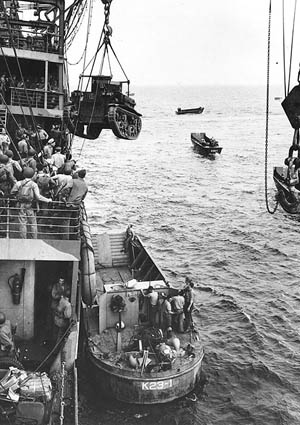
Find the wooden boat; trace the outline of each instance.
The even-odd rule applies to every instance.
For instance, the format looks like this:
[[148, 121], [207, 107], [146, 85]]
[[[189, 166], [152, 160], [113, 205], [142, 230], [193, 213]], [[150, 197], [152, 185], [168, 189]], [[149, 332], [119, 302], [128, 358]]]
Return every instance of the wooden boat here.
[[204, 111], [204, 107], [199, 107], [197, 108], [193, 108], [185, 109], [179, 108], [176, 110], [176, 114], [178, 115], [189, 114], [200, 114]]
[[222, 147], [220, 147], [218, 141], [213, 138], [211, 138], [207, 137], [205, 133], [191, 133], [191, 139], [195, 150], [196, 150], [203, 155], [215, 155], [216, 153], [220, 154], [222, 150]]
[[[86, 349], [87, 361], [95, 387], [101, 394], [124, 402], [138, 404], [149, 404], [164, 403], [186, 395], [193, 390], [198, 379], [204, 353], [198, 332], [194, 329], [188, 333], [176, 334], [180, 341], [180, 350], [177, 345], [177, 353], [172, 346], [172, 342], [168, 341], [166, 332], [157, 327], [150, 327], [148, 305], [140, 290], [146, 290], [152, 285], [161, 297], [162, 293], [174, 295], [179, 292], [168, 284], [163, 273], [151, 256], [141, 240], [136, 236], [125, 244], [125, 232], [116, 230], [93, 235], [92, 238], [95, 256], [95, 264], [97, 288], [95, 300], [90, 306], [83, 304], [82, 322], [86, 333]], [[160, 344], [167, 343], [174, 357], [166, 359], [161, 356], [159, 350]]]

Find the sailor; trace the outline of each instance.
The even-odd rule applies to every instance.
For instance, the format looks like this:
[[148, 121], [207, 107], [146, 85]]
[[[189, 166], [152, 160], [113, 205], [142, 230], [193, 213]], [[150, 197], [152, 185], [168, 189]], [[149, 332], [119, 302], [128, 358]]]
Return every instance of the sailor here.
[[11, 173], [14, 177], [16, 177], [15, 174], [18, 173], [22, 173], [22, 168], [18, 161], [14, 160], [13, 157], [13, 153], [11, 150], [7, 150], [6, 153], [9, 159], [6, 165], [6, 167]]
[[12, 187], [16, 182], [16, 181], [9, 165], [8, 166], [9, 160], [9, 156], [0, 154], [0, 191], [1, 191], [3, 195], [7, 196], [9, 193]]
[[[37, 130], [36, 135], [39, 142], [40, 140], [41, 145], [44, 146], [49, 138], [49, 136], [47, 132], [43, 129], [41, 125], [38, 124], [37, 126]], [[42, 88], [44, 88], [43, 86]]]
[[76, 168], [76, 161], [72, 159], [72, 155], [69, 153], [67, 153], [66, 156], [65, 162], [62, 168], [62, 171], [65, 172], [66, 170], [70, 170], [70, 174], [72, 175], [75, 172]]
[[55, 145], [55, 141], [54, 138], [50, 138], [46, 143], [46, 144], [43, 149], [44, 157], [46, 159], [50, 159], [52, 157], [53, 151]]
[[36, 161], [34, 157], [36, 153], [36, 151], [32, 148], [30, 147], [28, 151], [28, 156], [26, 160], [25, 161], [25, 167], [29, 167], [36, 171], [37, 162]]
[[185, 331], [190, 331], [190, 330], [193, 325], [192, 312], [194, 308], [194, 283], [188, 278], [186, 278], [186, 283], [187, 285], [184, 290], [184, 295], [185, 301], [184, 305], [185, 325], [186, 328]]
[[26, 134], [26, 130], [23, 125], [19, 122], [17, 124], [17, 128], [15, 134], [15, 138], [18, 143], [21, 139], [23, 139], [24, 135]]
[[19, 203], [19, 224], [20, 222], [19, 236], [22, 238], [26, 238], [27, 234], [27, 225], [28, 225], [32, 238], [37, 239], [37, 225], [35, 213], [33, 207], [33, 201], [40, 201], [48, 203], [52, 202], [52, 199], [44, 197], [40, 194], [38, 186], [32, 179], [35, 173], [32, 168], [26, 167], [23, 172], [24, 179], [16, 183], [11, 190], [11, 194], [16, 196]]
[[51, 156], [53, 170], [56, 172], [60, 172], [60, 170], [64, 165], [65, 161], [65, 157], [61, 152], [61, 148], [60, 146], [56, 146], [55, 149], [55, 153]]
[[53, 124], [51, 129], [50, 132], [50, 137], [53, 138], [55, 147], [56, 146], [60, 146], [61, 148], [61, 143], [62, 133], [58, 124]]
[[185, 299], [181, 292], [171, 298], [171, 304], [173, 308], [174, 314], [174, 323], [175, 327], [178, 332], [183, 333], [184, 331], [184, 309]]
[[7, 154], [7, 150], [9, 149], [10, 141], [9, 136], [8, 136], [6, 131], [5, 128], [2, 128], [0, 135], [0, 153]]
[[70, 231], [70, 234], [66, 236], [72, 238], [77, 238], [79, 229], [79, 208], [81, 203], [85, 198], [88, 191], [88, 187], [84, 179], [86, 175], [86, 169], [81, 169], [76, 172], [72, 177], [71, 181], [64, 187], [64, 196], [66, 199], [66, 205], [69, 211], [69, 217], [66, 223], [66, 230]]
[[165, 330], [169, 329], [172, 325], [172, 316], [174, 313], [172, 310], [171, 302], [170, 301], [171, 297], [170, 295], [166, 295], [163, 293], [162, 295], [163, 301], [161, 305], [161, 310], [163, 322], [163, 329]]
[[73, 206], [78, 207], [85, 198], [88, 192], [88, 187], [84, 179], [86, 175], [86, 171], [85, 169], [81, 169], [76, 172], [77, 176], [73, 175], [73, 179], [68, 183], [68, 188], [70, 188], [70, 194], [67, 201], [67, 206]]
[[5, 314], [2, 312], [0, 312], [0, 349], [2, 354], [5, 353], [9, 353], [13, 351], [14, 347], [13, 339], [12, 334], [11, 325], [9, 320], [7, 320]]
[[150, 324], [151, 326], [155, 326], [157, 322], [156, 321], [156, 317], [158, 310], [158, 292], [156, 292], [152, 286], [149, 286], [148, 291], [148, 293], [146, 294], [141, 290], [142, 295], [145, 297], [149, 299], [149, 318]]
[[18, 150], [22, 157], [22, 154], [28, 154], [29, 144], [29, 137], [24, 133], [23, 135], [18, 142]]
[[124, 252], [127, 253], [129, 248], [130, 242], [134, 240], [135, 236], [133, 229], [132, 230], [133, 224], [129, 224], [126, 230], [126, 237], [124, 241]]
[[55, 342], [59, 342], [61, 338], [64, 334], [68, 328], [70, 321], [72, 313], [72, 309], [71, 304], [68, 297], [70, 294], [68, 290], [65, 290], [63, 294], [61, 295], [57, 305], [54, 311], [54, 333], [53, 337]]
[[66, 169], [63, 173], [59, 173], [52, 177], [52, 180], [55, 182], [56, 186], [55, 195], [55, 199], [61, 201], [65, 201], [67, 196], [70, 192], [68, 186], [68, 185], [72, 180], [71, 170], [70, 169]]

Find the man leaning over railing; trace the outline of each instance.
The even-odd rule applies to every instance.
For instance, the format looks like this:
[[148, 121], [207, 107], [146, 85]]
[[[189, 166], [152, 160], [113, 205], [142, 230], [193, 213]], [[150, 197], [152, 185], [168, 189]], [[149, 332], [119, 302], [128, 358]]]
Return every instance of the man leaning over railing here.
[[19, 228], [20, 238], [27, 238], [27, 224], [32, 238], [37, 239], [37, 223], [34, 209], [33, 208], [33, 201], [40, 201], [49, 203], [53, 202], [51, 198], [47, 198], [41, 195], [39, 191], [38, 185], [32, 179], [35, 173], [33, 169], [29, 167], [24, 169], [23, 174], [24, 179], [16, 183], [13, 187], [11, 191], [11, 195], [15, 195], [18, 201], [19, 211], [18, 218], [20, 226]]

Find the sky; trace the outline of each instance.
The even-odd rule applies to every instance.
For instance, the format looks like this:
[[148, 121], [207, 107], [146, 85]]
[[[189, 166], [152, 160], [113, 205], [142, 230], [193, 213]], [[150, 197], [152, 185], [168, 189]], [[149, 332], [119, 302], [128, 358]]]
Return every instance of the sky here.
[[[266, 85], [269, 6], [270, 0], [113, 0], [111, 5], [110, 22], [113, 32], [111, 43], [128, 77], [134, 85]], [[270, 83], [283, 85], [283, 45], [282, 0], [272, 0]], [[92, 36], [88, 46], [92, 51], [95, 47], [101, 31], [104, 18], [103, 5], [100, 0], [96, 0], [93, 7]], [[289, 64], [294, 6], [294, 0], [287, 0], [285, 11], [285, 45], [286, 63]], [[77, 62], [84, 47], [86, 35], [86, 26], [85, 21], [68, 54], [69, 62]], [[294, 41], [295, 52], [291, 80], [296, 82], [299, 60], [299, 38], [296, 30]], [[73, 82], [80, 71], [79, 66], [68, 68]], [[119, 78], [119, 69], [114, 63], [113, 69], [114, 79]]]

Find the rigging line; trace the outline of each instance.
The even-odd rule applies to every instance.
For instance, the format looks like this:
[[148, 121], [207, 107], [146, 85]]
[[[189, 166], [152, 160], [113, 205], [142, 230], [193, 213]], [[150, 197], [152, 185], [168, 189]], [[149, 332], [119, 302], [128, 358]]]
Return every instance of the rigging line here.
[[291, 70], [292, 64], [293, 46], [294, 39], [295, 25], [296, 12], [297, 4], [297, 0], [295, 0], [294, 7], [293, 25], [292, 32], [291, 46], [290, 55], [289, 73], [288, 84], [288, 94], [290, 90], [290, 84]]
[[18, 123], [10, 109], [8, 104], [6, 103], [5, 99], [2, 94], [3, 93], [0, 93], [1, 97], [1, 100], [5, 106], [5, 107], [7, 111], [11, 116], [16, 125], [17, 128], [20, 129], [19, 123]]
[[87, 50], [88, 43], [90, 34], [91, 24], [92, 19], [93, 5], [93, 0], [90, 0], [89, 7], [88, 23], [86, 36], [86, 40], [84, 53], [84, 57], [83, 68], [84, 68], [86, 64]]
[[65, 40], [66, 50], [68, 50], [71, 46], [74, 41], [75, 38], [79, 32], [80, 27], [81, 28], [85, 14], [86, 10], [86, 4], [84, 4], [80, 11], [80, 9], [79, 8], [78, 17], [77, 16], [73, 17], [78, 19], [73, 23], [72, 24], [68, 30], [64, 39]]
[[269, 7], [268, 30], [267, 54], [267, 81], [266, 104], [266, 118], [265, 141], [265, 201], [267, 210], [270, 214], [274, 214], [277, 209], [279, 201], [277, 200], [275, 206], [273, 210], [270, 209], [268, 198], [268, 183], [267, 179], [268, 175], [268, 141], [269, 119], [269, 113], [270, 79], [270, 51], [271, 29], [271, 20], [272, 10], [271, 8], [272, 4], [272, 0], [270, 0]]
[[82, 73], [84, 73], [86, 70], [90, 65], [93, 61], [93, 64], [91, 68], [93, 70], [95, 64], [96, 58], [99, 52], [102, 48], [105, 43], [105, 40], [102, 41], [103, 35], [105, 34], [105, 30], [104, 29], [105, 25], [104, 23], [102, 30], [98, 44], [98, 46], [95, 53], [91, 58], [84, 68]]
[[108, 64], [109, 64], [110, 75], [112, 76], [112, 72], [111, 63], [109, 55], [109, 51], [107, 51]]
[[125, 71], [122, 66], [112, 46], [110, 42], [110, 41], [109, 39], [108, 43], [118, 63], [124, 75], [128, 82], [129, 80], [125, 72]]
[[[5, 13], [4, 13], [5, 17], [5, 19], [9, 34], [10, 42], [12, 46], [18, 67], [19, 72], [21, 77], [25, 92], [30, 114], [33, 124], [37, 138], [40, 150], [41, 152], [41, 144], [39, 134], [37, 131], [35, 117], [34, 117], [32, 108], [30, 100], [28, 95], [28, 91], [26, 87], [23, 74], [21, 68], [19, 60], [14, 43], [10, 25], [7, 14]], [[4, 5], [4, 0], [0, 0], [1, 8], [5, 12], [6, 10], [5, 6]]]
[[[7, 61], [5, 53], [2, 46], [0, 46], [2, 55], [8, 72], [12, 83], [15, 89], [16, 88], [17, 88], [15, 84], [13, 77], [12, 79], [12, 74], [10, 70], [10, 68]], [[25, 122], [28, 127], [28, 122], [26, 116], [24, 112], [23, 106], [20, 103], [20, 106], [23, 116]], [[18, 91], [16, 91], [18, 98], [19, 104], [20, 102], [20, 97]], [[15, 121], [16, 123], [16, 120]], [[19, 125], [18, 126], [19, 128]]]
[[283, 33], [283, 64], [284, 82], [284, 94], [285, 98], [287, 96], [286, 79], [286, 66], [285, 43], [285, 12], [284, 1], [286, 0], [282, 0], [282, 21], [283, 29], [282, 27]]
[[70, 13], [65, 14], [66, 27], [65, 38], [65, 42], [72, 34], [72, 27], [75, 28], [77, 23], [78, 23], [84, 14], [85, 9], [87, 4], [87, 0], [85, 0], [85, 2], [81, 4], [81, 2], [76, 5], [76, 7], [74, 6]]
[[23, 168], [23, 162], [19, 152], [13, 140], [8, 131], [7, 127], [5, 123], [2, 119], [0, 115], [0, 122], [3, 127], [4, 128], [5, 128], [7, 134], [10, 140], [10, 141], [14, 148], [20, 160], [20, 165], [23, 170], [24, 166]]

